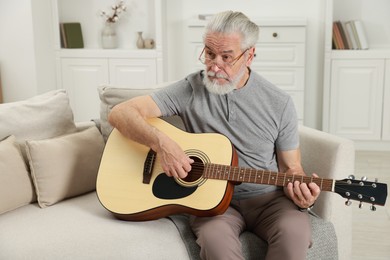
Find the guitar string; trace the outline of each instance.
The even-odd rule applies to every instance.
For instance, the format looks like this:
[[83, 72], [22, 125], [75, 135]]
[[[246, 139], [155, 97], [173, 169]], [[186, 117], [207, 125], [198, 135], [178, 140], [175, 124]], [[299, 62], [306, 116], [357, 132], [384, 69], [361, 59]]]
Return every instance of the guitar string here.
[[[206, 165], [200, 162], [195, 162], [190, 166], [192, 166], [191, 175], [194, 177], [199, 177], [203, 176], [205, 169], [209, 169], [211, 165], [211, 167], [221, 167], [220, 171], [225, 168], [231, 168], [231, 170], [237, 172], [238, 176], [243, 175], [239, 172], [240, 168], [235, 166], [228, 166], [209, 163]], [[247, 169], [241, 169], [244, 171], [244, 175], [246, 171], [255, 171], [257, 175], [258, 173], [266, 175], [266, 174], [271, 175], [281, 175], [274, 179], [268, 183], [282, 183], [285, 185], [290, 182], [285, 182], [285, 177], [287, 176], [293, 178], [293, 175], [287, 175], [283, 173], [270, 172], [263, 170], [251, 169]], [[370, 187], [370, 184], [366, 184], [362, 185], [358, 183], [352, 183], [350, 184], [345, 181], [335, 181], [338, 186], [352, 186]], [[332, 186], [333, 180], [329, 179], [322, 179], [322, 183], [323, 189], [328, 189]], [[321, 180], [321, 178], [312, 178], [308, 176], [304, 176], [302, 181], [308, 183], [312, 181], [318, 184]], [[251, 172], [250, 172], [248, 176], [244, 180], [251, 180]], [[236, 180], [243, 180], [237, 178]], [[266, 184], [268, 182], [262, 182]]]
[[[246, 168], [247, 169], [242, 169], [244, 172], [244, 176], [246, 171], [255, 171], [257, 175], [260, 171], [261, 173], [259, 174], [277, 175], [281, 175], [276, 178], [270, 180], [268, 183], [278, 183], [282, 182], [285, 185], [289, 183], [290, 181], [285, 182], [286, 178], [286, 177], [295, 179], [293, 175], [283, 173], [279, 173], [262, 170], [261, 170]], [[333, 180], [327, 179], [317, 178], [313, 178], [308, 176], [304, 176], [302, 182], [308, 183], [313, 182], [318, 182], [317, 184], [321, 183], [322, 182], [323, 189], [331, 187]], [[199, 177], [203, 175], [204, 168], [209, 168], [202, 163], [196, 162], [195, 162], [191, 165], [192, 169], [191, 174]], [[213, 164], [209, 164], [207, 165], [220, 166], [223, 168], [230, 167], [234, 170], [239, 170], [240, 168], [238, 167], [221, 165]], [[244, 181], [248, 180], [250, 181], [252, 177], [251, 176], [252, 173], [249, 173], [248, 178], [244, 178]], [[238, 178], [235, 180], [243, 180]], [[264, 182], [265, 185], [268, 182]]]

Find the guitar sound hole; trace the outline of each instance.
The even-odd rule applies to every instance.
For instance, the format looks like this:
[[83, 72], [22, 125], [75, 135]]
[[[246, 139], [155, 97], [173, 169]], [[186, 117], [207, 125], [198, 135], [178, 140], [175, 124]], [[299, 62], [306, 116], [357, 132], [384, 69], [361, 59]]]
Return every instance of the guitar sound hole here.
[[196, 181], [200, 178], [202, 177], [204, 169], [204, 164], [200, 158], [194, 156], [190, 156], [190, 158], [194, 160], [194, 163], [190, 166], [192, 167], [191, 171], [188, 174], [183, 180], [183, 181], [191, 183]]

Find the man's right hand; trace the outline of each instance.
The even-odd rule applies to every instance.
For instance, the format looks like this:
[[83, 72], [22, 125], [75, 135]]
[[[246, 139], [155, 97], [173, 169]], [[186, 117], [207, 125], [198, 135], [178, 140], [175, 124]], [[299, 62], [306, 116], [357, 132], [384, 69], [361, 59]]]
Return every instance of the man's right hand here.
[[185, 154], [181, 147], [174, 141], [159, 131], [158, 136], [159, 143], [158, 146], [154, 148], [158, 155], [160, 159], [160, 163], [162, 168], [166, 174], [166, 175], [170, 177], [185, 178], [191, 170], [191, 165], [194, 161], [189, 156]]
[[146, 118], [157, 117], [161, 117], [161, 111], [153, 99], [149, 96], [141, 96], [126, 101], [115, 106], [109, 115], [109, 121], [111, 125], [115, 127], [124, 135], [128, 138], [152, 148], [159, 155], [161, 165], [166, 174], [171, 177], [185, 178], [191, 169], [191, 164], [194, 161], [186, 155], [179, 145], [166, 135], [146, 122]]

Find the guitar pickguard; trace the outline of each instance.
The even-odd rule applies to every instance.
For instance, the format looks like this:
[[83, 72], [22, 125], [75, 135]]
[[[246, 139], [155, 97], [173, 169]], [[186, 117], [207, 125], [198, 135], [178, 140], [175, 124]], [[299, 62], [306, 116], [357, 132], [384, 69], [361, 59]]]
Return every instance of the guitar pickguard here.
[[170, 177], [169, 177], [164, 173], [160, 173], [156, 178], [153, 183], [153, 186], [152, 191], [154, 196], [160, 199], [178, 199], [186, 197], [190, 195], [195, 192], [198, 186], [189, 187], [185, 187], [180, 185], [176, 182], [174, 178]]

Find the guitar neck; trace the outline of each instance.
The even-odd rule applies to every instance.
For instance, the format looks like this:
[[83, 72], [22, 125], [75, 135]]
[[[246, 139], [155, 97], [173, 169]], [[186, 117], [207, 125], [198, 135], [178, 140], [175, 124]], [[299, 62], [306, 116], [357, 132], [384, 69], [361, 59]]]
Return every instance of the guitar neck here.
[[206, 163], [203, 174], [204, 178], [212, 179], [225, 180], [237, 182], [253, 183], [271, 185], [285, 187], [288, 183], [297, 181], [307, 184], [313, 182], [317, 184], [322, 191], [334, 191], [334, 182], [332, 179], [328, 179], [298, 175], [288, 174], [269, 171], [246, 168], [231, 166], [210, 163]]

